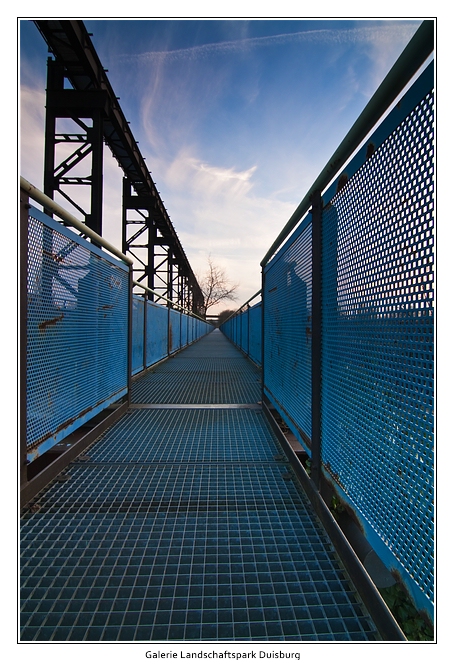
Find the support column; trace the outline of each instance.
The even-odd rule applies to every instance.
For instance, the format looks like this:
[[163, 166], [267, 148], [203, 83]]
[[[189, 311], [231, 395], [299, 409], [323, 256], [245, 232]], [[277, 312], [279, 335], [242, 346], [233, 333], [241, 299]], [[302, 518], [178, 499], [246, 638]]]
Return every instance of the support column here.
[[92, 180], [91, 189], [91, 211], [86, 217], [86, 222], [87, 226], [101, 236], [102, 232], [103, 191], [103, 121], [101, 111], [98, 109], [93, 112], [93, 127], [87, 132], [87, 138], [92, 147], [92, 172], [91, 176]]
[[[55, 200], [55, 193], [59, 192], [78, 212], [86, 225], [100, 235], [102, 234], [104, 117], [107, 112], [107, 92], [88, 90], [82, 91], [65, 88], [65, 67], [49, 58], [47, 76], [44, 171], [44, 194]], [[78, 190], [75, 186], [84, 186], [90, 189], [90, 211], [86, 211], [82, 204], [85, 199], [74, 197], [73, 193]], [[58, 144], [65, 144], [71, 147], [72, 152], [58, 163], [56, 161], [56, 148]], [[57, 132], [57, 119], [70, 119], [75, 127], [75, 131]], [[75, 168], [91, 159], [91, 171], [86, 175], [75, 174]], [[87, 118], [93, 122], [91, 126], [87, 124]]]

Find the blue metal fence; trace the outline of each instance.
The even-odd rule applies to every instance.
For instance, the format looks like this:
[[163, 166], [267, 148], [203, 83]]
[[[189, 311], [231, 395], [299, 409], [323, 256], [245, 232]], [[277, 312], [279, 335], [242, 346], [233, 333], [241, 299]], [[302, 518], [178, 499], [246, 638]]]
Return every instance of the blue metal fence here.
[[[433, 155], [433, 65], [429, 65], [344, 167], [340, 177], [319, 196], [319, 215], [313, 206], [281, 248], [263, 261], [263, 392], [312, 459], [321, 463], [321, 474], [353, 514], [367, 538], [386, 566], [406, 585], [417, 607], [433, 617], [434, 589], [434, 498], [433, 486], [434, 376]], [[248, 355], [252, 328], [258, 327], [245, 311], [238, 314], [221, 327], [225, 334]]]
[[[189, 313], [183, 311], [175, 305], [171, 306], [156, 303], [134, 293], [133, 303], [132, 337], [133, 341], [132, 352], [132, 374], [135, 375], [156, 363], [175, 353], [194, 342], [213, 329], [212, 325]], [[147, 316], [145, 321], [145, 311]]]
[[[32, 206], [28, 215], [27, 245], [26, 368], [26, 450], [29, 463], [50, 449], [105, 409], [127, 395], [129, 390], [129, 365], [133, 376], [212, 331], [212, 326], [190, 314], [166, 305], [159, 305], [130, 291], [130, 265], [101, 249]], [[130, 341], [129, 325], [130, 307], [132, 320]]]
[[27, 432], [26, 439], [28, 461], [43, 453], [105, 408], [126, 394], [128, 387], [128, 322], [129, 300], [129, 267], [36, 209], [31, 207], [28, 218], [27, 308]]
[[168, 354], [168, 309], [147, 299], [147, 332], [152, 331], [154, 335], [147, 335], [147, 358], [146, 356], [147, 367], [165, 358]]
[[221, 331], [257, 365], [261, 366], [262, 362], [262, 304], [260, 302], [251, 307], [246, 303], [244, 311], [243, 309], [225, 322], [220, 327]]

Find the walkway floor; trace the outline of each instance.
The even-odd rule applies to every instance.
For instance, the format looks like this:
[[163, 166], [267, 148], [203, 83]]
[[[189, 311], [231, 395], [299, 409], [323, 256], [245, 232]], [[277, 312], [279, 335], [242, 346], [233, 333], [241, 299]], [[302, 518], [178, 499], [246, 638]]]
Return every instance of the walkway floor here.
[[133, 385], [131, 410], [67, 469], [59, 482], [50, 485], [25, 512], [22, 521], [22, 641], [373, 641], [379, 638], [371, 620], [359, 600], [330, 543], [260, 409], [260, 372], [217, 330], [137, 379]]

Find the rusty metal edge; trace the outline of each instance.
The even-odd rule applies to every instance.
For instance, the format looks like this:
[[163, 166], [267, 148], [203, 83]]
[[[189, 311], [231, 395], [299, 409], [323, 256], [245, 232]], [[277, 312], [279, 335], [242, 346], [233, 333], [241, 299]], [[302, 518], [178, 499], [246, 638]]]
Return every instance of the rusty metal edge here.
[[54, 480], [57, 475], [63, 470], [78, 456], [86, 449], [109, 427], [124, 415], [129, 408], [129, 403], [126, 401], [113, 411], [104, 419], [86, 434], [85, 434], [62, 454], [31, 480], [22, 485], [20, 489], [20, 508], [23, 508], [29, 502], [50, 483]]
[[269, 408], [263, 399], [262, 408], [265, 416], [284, 450], [287, 457], [311, 504], [332, 542], [364, 605], [368, 611], [383, 641], [390, 642], [408, 641], [355, 552], [332, 515], [317, 488], [308, 475], [290, 444], [275, 420]]

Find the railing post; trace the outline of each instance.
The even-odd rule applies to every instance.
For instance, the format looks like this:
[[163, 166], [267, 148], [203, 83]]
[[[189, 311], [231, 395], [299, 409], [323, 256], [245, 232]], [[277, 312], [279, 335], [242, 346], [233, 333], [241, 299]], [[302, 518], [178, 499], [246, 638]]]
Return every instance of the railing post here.
[[127, 362], [127, 384], [128, 388], [127, 395], [128, 406], [131, 402], [132, 372], [133, 331], [133, 265], [129, 264], [129, 292], [128, 315], [128, 339]]
[[21, 188], [20, 193], [20, 299], [20, 348], [19, 352], [20, 366], [20, 415], [19, 420], [20, 439], [19, 454], [20, 486], [22, 486], [28, 481], [27, 478], [27, 301], [28, 297], [27, 293], [28, 271], [28, 233], [29, 199], [28, 195]]
[[320, 490], [321, 474], [321, 350], [321, 332], [322, 306], [321, 301], [322, 293], [321, 289], [322, 269], [322, 201], [320, 191], [315, 191], [311, 196], [312, 210], [312, 349], [311, 372], [312, 381], [311, 442], [311, 477], [316, 487]]
[[250, 304], [248, 304], [247, 307], [247, 356], [250, 357]]
[[262, 266], [261, 277], [261, 299], [262, 303], [261, 312], [261, 337], [262, 341], [261, 348], [261, 395], [262, 405], [266, 404], [265, 403], [264, 384], [265, 386], [265, 266]]
[[147, 326], [148, 302], [148, 292], [144, 290], [144, 317], [143, 340], [143, 367], [145, 371], [147, 367], [147, 340], [148, 330]]
[[183, 349], [182, 348], [182, 312], [180, 308], [179, 315], [179, 336], [180, 340], [179, 343], [179, 350]]
[[167, 303], [167, 316], [168, 320], [167, 325], [167, 356], [169, 357], [171, 353], [171, 347], [172, 349], [171, 340], [172, 337], [171, 320], [170, 312], [171, 308], [170, 303]]

